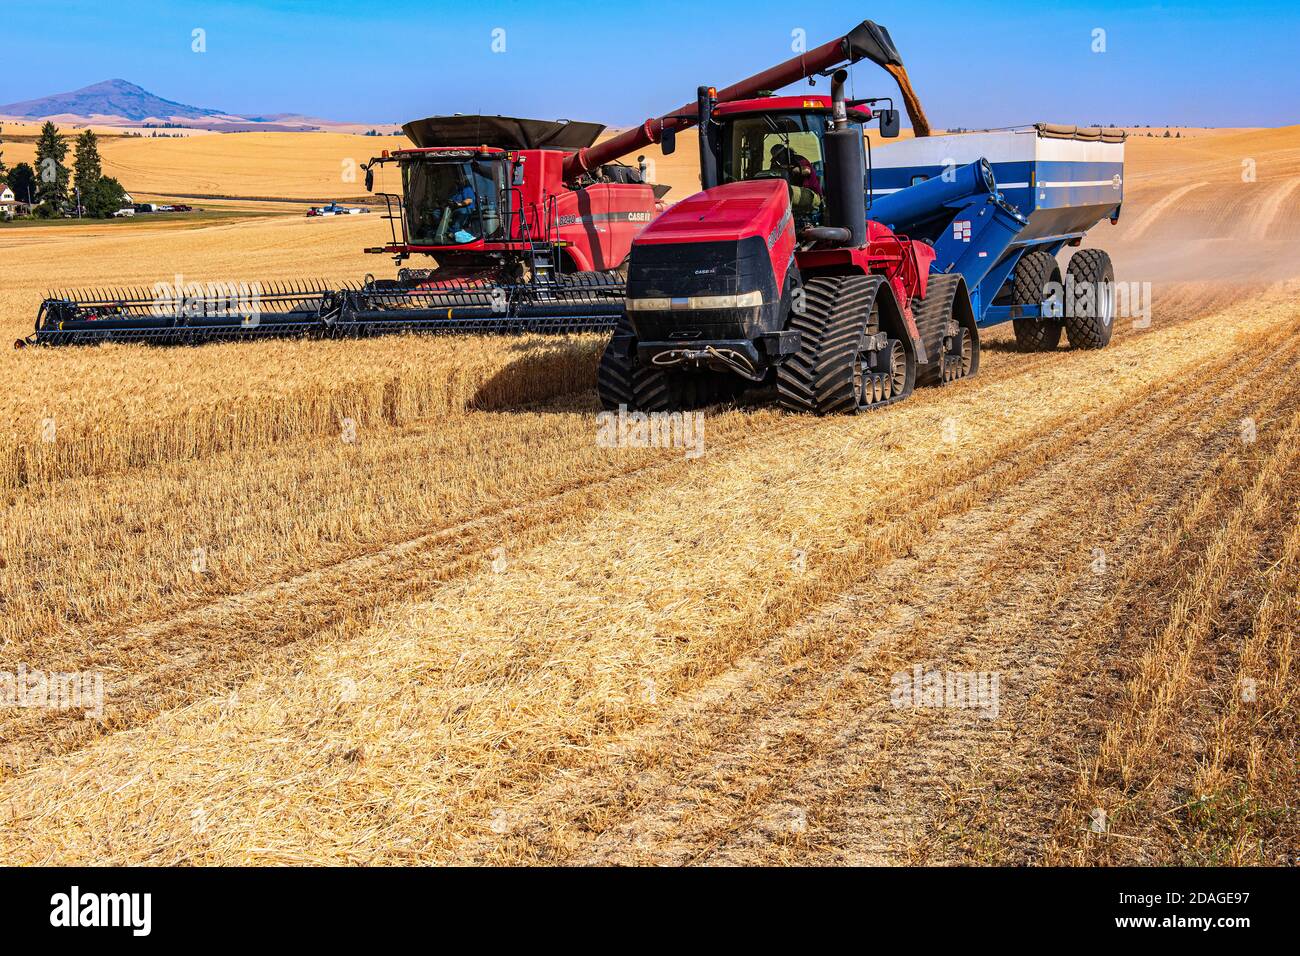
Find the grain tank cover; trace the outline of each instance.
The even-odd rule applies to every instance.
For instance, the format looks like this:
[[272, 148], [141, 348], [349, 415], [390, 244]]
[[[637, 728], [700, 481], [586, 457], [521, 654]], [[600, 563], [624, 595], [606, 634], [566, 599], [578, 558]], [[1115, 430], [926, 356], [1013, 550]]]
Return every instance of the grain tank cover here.
[[550, 149], [573, 151], [591, 146], [605, 128], [602, 124], [562, 120], [552, 121], [500, 116], [458, 115], [430, 117], [409, 122], [402, 129], [416, 146], [422, 148], [436, 147], [465, 148], [486, 145], [504, 149]]

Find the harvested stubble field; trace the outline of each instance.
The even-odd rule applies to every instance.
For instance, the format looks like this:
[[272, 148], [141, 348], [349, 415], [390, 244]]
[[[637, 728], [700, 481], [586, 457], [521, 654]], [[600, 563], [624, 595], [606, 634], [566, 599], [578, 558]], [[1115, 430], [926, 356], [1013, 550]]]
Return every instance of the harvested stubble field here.
[[[1300, 129], [1132, 142], [1125, 223], [1097, 230], [1127, 279], [1153, 282], [1152, 327], [1122, 325], [1107, 351], [1022, 356], [994, 331], [979, 378], [859, 419], [805, 420], [760, 407], [714, 409], [706, 419], [705, 454], [597, 447], [591, 379], [601, 342], [397, 339], [359, 343], [282, 342], [163, 351], [129, 348], [13, 353], [5, 362], [0, 598], [4, 612], [0, 670], [97, 671], [107, 685], [102, 721], [50, 710], [0, 710], [0, 857], [10, 862], [1283, 863], [1300, 851], [1295, 804], [1300, 555], [1300, 256]], [[3, 328], [16, 337], [47, 284], [151, 283], [174, 272], [214, 279], [360, 274], [378, 222], [309, 223], [285, 220], [112, 234], [87, 228], [4, 235]], [[997, 712], [892, 706], [895, 675], [931, 670], [998, 674]], [[1258, 181], [1241, 182], [1241, 156], [1257, 160]]]

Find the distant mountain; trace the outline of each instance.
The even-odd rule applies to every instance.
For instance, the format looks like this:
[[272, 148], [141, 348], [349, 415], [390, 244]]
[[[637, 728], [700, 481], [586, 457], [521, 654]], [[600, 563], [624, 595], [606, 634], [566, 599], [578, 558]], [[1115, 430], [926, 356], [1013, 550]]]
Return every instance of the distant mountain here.
[[93, 123], [108, 126], [130, 126], [148, 122], [223, 132], [328, 130], [347, 132], [365, 132], [367, 125], [319, 119], [295, 113], [253, 114], [233, 114], [217, 109], [192, 106], [164, 99], [126, 80], [112, 79], [70, 92], [0, 106], [0, 117], [28, 120], [58, 118], [60, 122]]
[[161, 98], [136, 85], [121, 79], [112, 79], [76, 90], [27, 101], [0, 106], [0, 115], [28, 118], [36, 118], [59, 115], [92, 116], [112, 116], [136, 122], [151, 119], [202, 119], [226, 115], [223, 111], [186, 105]]

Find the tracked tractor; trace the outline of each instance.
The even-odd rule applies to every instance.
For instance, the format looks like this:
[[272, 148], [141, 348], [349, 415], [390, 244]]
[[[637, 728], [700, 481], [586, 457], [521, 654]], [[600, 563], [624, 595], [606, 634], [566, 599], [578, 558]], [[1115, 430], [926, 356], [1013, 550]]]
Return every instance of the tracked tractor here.
[[[939, 385], [973, 377], [980, 367], [980, 327], [1012, 320], [1023, 348], [1054, 348], [1064, 327], [1075, 347], [1101, 347], [1109, 341], [1114, 318], [1113, 268], [1101, 250], [1083, 250], [1072, 258], [1064, 290], [1055, 255], [1103, 218], [1116, 222], [1122, 200], [1122, 139], [1101, 131], [1047, 127], [933, 138], [888, 32], [868, 21], [844, 38], [809, 54], [816, 70], [831, 75], [831, 94], [721, 99], [712, 88], [700, 87], [697, 103], [702, 191], [674, 205], [634, 239], [630, 258], [625, 309], [598, 368], [598, 394], [602, 407], [665, 411], [725, 401], [748, 389], [764, 389], [789, 410], [819, 414], [859, 412], [899, 402], [918, 385]], [[876, 119], [886, 140], [898, 137], [897, 111], [876, 107], [890, 98], [847, 99], [843, 65], [866, 57], [898, 77], [916, 137], [875, 147], [885, 157], [878, 175], [865, 125]], [[995, 178], [994, 161], [1009, 180], [1004, 190]]]
[[[896, 111], [873, 112], [874, 101], [845, 98], [846, 70], [832, 72], [831, 96], [774, 96], [720, 103], [711, 88], [701, 88], [697, 102], [703, 191], [675, 205], [635, 239], [631, 255], [625, 314], [601, 360], [598, 383], [601, 405], [653, 411], [695, 407], [731, 397], [747, 387], [770, 386], [788, 409], [819, 414], [860, 411], [899, 402], [920, 382], [954, 380], [976, 374], [979, 361], [979, 339], [963, 276], [931, 274], [934, 250], [867, 218], [864, 124], [876, 118], [885, 137], [899, 134]], [[858, 29], [870, 36], [873, 61], [902, 64], [886, 30], [866, 22]], [[860, 59], [861, 48], [848, 43], [826, 56], [824, 66]]]

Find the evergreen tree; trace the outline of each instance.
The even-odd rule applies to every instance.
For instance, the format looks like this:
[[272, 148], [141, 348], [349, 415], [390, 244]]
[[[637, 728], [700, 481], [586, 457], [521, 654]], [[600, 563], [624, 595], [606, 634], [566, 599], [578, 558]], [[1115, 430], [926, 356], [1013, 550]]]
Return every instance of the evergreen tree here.
[[90, 129], [86, 129], [77, 139], [75, 149], [75, 162], [74, 185], [84, 211], [89, 212], [90, 207], [94, 204], [102, 177], [102, 163], [98, 150], [96, 134]]
[[40, 213], [45, 216], [59, 215], [68, 202], [69, 170], [64, 163], [68, 149], [66, 141], [52, 122], [46, 121], [37, 140], [36, 153], [37, 197], [41, 207]]
[[25, 162], [20, 162], [8, 173], [8, 185], [13, 192], [16, 200], [25, 203], [31, 202], [37, 193], [37, 182], [35, 174], [31, 167]]

